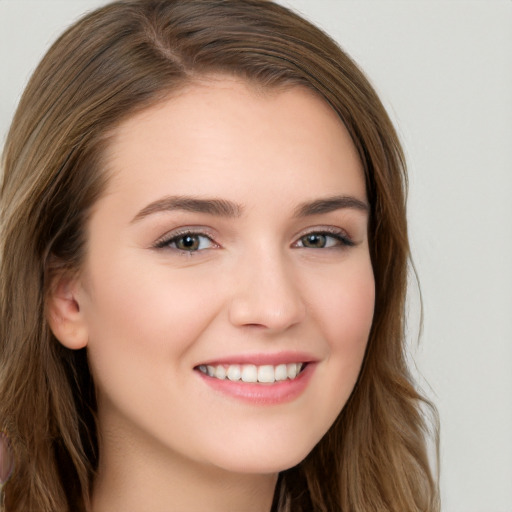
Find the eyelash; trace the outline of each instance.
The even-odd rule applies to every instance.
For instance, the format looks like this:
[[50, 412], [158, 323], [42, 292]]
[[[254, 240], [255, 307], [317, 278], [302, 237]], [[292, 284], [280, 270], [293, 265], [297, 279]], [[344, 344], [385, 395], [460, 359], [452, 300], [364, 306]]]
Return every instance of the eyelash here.
[[[328, 229], [324, 229], [319, 230], [315, 230], [302, 234], [292, 246], [295, 247], [310, 249], [341, 249], [345, 247], [353, 247], [356, 243], [342, 230], [332, 228]], [[169, 249], [178, 251], [179, 253], [191, 255], [204, 249], [199, 248], [190, 250], [177, 248], [177, 243], [181, 240], [188, 236], [195, 239], [200, 238], [205, 238], [211, 243], [214, 248], [219, 246], [209, 235], [201, 231], [187, 230], [184, 231], [171, 233], [156, 241], [152, 248], [157, 249]], [[314, 236], [319, 237], [333, 238], [337, 243], [326, 247], [312, 247], [298, 246], [297, 243], [304, 243], [304, 239], [309, 236]]]
[[338, 229], [333, 228], [327, 229], [326, 228], [319, 230], [314, 230], [301, 235], [295, 245], [300, 241], [302, 241], [307, 237], [313, 235], [317, 237], [325, 237], [334, 239], [337, 243], [334, 245], [326, 247], [312, 248], [310, 249], [342, 249], [346, 247], [353, 247], [355, 244], [353, 240], [349, 237], [345, 231]]
[[[175, 250], [181, 253], [187, 254], [191, 254], [197, 252], [202, 249], [189, 250], [183, 249], [179, 249], [176, 244], [177, 244], [179, 240], [183, 239], [188, 236], [195, 238], [206, 238], [215, 247], [219, 247], [210, 236], [201, 231], [187, 230], [183, 230], [185, 231], [175, 232], [165, 236], [155, 242], [153, 248], [158, 249], [168, 249]], [[171, 244], [175, 244], [175, 247], [171, 247]]]

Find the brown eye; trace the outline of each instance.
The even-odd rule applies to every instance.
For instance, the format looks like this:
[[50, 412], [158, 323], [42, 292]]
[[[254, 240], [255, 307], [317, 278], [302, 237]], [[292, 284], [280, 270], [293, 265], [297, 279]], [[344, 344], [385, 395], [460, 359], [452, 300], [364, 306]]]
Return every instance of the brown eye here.
[[180, 237], [174, 240], [175, 245], [179, 250], [190, 251], [195, 251], [199, 249], [200, 245], [200, 237], [197, 235], [187, 234]]
[[197, 252], [202, 250], [211, 248], [217, 246], [210, 237], [204, 234], [200, 233], [186, 232], [188, 233], [182, 233], [167, 237], [157, 242], [154, 247], [158, 249], [170, 249], [188, 253]]
[[347, 246], [349, 247], [354, 245], [354, 243], [345, 233], [317, 232], [311, 232], [299, 238], [296, 246], [298, 247], [312, 249], [318, 249], [341, 248]]
[[311, 233], [300, 238], [303, 247], [310, 248], [322, 248], [326, 247], [327, 243], [327, 236], [323, 234]]

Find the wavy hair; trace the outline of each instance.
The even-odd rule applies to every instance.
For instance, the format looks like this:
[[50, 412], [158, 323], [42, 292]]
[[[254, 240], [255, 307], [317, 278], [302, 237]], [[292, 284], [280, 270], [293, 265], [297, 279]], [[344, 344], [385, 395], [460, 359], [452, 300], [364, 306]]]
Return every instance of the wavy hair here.
[[124, 119], [159, 102], [170, 93], [211, 72], [239, 77], [268, 89], [298, 85], [313, 90], [333, 108], [350, 133], [363, 164], [371, 211], [369, 227], [370, 247], [376, 290], [374, 319], [361, 372], [350, 399], [328, 432], [302, 463], [279, 474], [272, 511], [314, 512], [435, 512], [439, 510], [437, 478], [428, 458], [428, 438], [437, 446], [437, 419], [435, 408], [419, 392], [407, 368], [404, 329], [404, 312], [409, 256], [406, 216], [406, 179], [404, 157], [395, 130], [374, 89], [356, 65], [329, 36], [293, 12], [268, 0], [130, 0], [114, 2], [83, 17], [55, 42], [34, 73], [22, 97], [9, 132], [2, 157], [3, 176], [0, 191], [0, 426], [9, 436], [16, 462], [14, 473], [3, 489], [2, 512], [58, 512], [87, 510], [99, 455], [94, 384], [88, 368], [86, 350], [70, 351], [55, 339], [46, 320], [45, 304], [54, 273], [79, 270], [86, 250], [86, 227], [90, 209], [103, 192], [108, 178], [102, 170], [103, 156], [111, 134]]

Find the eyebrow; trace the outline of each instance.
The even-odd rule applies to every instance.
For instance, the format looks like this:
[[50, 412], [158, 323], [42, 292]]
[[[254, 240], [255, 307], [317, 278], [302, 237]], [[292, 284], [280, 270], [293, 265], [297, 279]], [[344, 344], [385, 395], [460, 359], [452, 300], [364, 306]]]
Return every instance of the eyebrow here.
[[[180, 210], [198, 213], [204, 213], [215, 216], [234, 218], [239, 217], [243, 214], [244, 206], [227, 200], [214, 198], [200, 198], [188, 196], [167, 196], [149, 204], [136, 214], [130, 223], [134, 223], [146, 217], [157, 213]], [[294, 216], [298, 218], [328, 213], [341, 209], [354, 209], [365, 212], [369, 212], [369, 207], [367, 203], [352, 196], [334, 196], [332, 197], [324, 198], [313, 201], [300, 204], [294, 211]]]
[[315, 215], [328, 213], [342, 209], [354, 209], [368, 213], [370, 209], [368, 204], [366, 202], [351, 196], [335, 196], [321, 199], [310, 202], [306, 202], [298, 206], [295, 211], [295, 217], [305, 217]]
[[200, 213], [205, 213], [211, 215], [225, 217], [238, 217], [242, 214], [243, 208], [241, 205], [226, 200], [213, 198], [211, 199], [206, 199], [187, 196], [167, 196], [151, 203], [145, 207], [132, 219], [132, 223], [136, 222], [148, 216], [156, 213], [179, 210]]

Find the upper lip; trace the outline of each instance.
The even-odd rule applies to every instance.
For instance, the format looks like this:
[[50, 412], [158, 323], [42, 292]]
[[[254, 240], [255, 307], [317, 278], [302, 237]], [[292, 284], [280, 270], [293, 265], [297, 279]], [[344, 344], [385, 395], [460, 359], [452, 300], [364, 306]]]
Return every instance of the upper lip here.
[[276, 353], [263, 353], [230, 355], [204, 361], [203, 361], [196, 366], [205, 365], [219, 365], [248, 364], [253, 364], [257, 366], [268, 365], [276, 366], [280, 364], [293, 363], [308, 363], [318, 361], [315, 357], [310, 354], [303, 352], [280, 352]]

